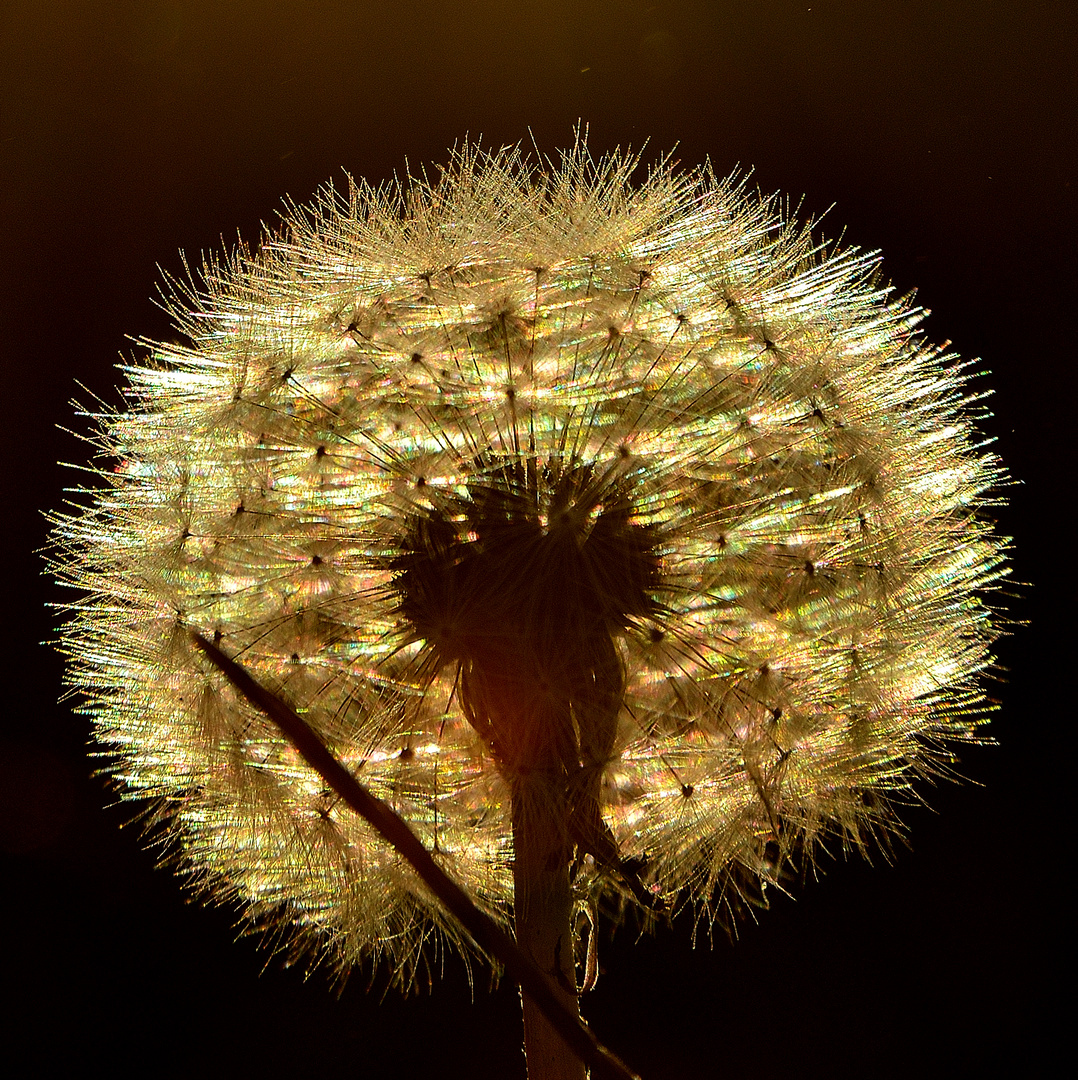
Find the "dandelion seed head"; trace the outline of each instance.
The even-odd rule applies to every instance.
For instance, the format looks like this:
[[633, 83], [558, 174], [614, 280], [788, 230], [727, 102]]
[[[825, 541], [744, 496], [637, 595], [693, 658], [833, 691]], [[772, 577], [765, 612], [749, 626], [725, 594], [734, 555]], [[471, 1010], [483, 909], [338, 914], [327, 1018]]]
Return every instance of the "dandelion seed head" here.
[[440, 862], [498, 920], [509, 922], [514, 881], [509, 786], [528, 771], [553, 770], [565, 790], [580, 895], [625, 897], [624, 867], [636, 867], [652, 893], [712, 917], [740, 891], [772, 882], [827, 841], [860, 849], [897, 826], [893, 811], [914, 778], [947, 767], [949, 741], [973, 738], [987, 711], [978, 684], [994, 632], [985, 595], [1005, 572], [1002, 543], [978, 514], [1002, 470], [980, 445], [955, 357], [923, 344], [920, 311], [879, 284], [875, 254], [829, 248], [738, 179], [659, 166], [635, 185], [636, 157], [591, 158], [582, 141], [555, 163], [463, 146], [439, 176], [376, 189], [363, 182], [296, 208], [259, 249], [205, 262], [200, 281], [173, 285], [169, 307], [188, 345], [150, 343], [150, 359], [128, 366], [125, 407], [98, 417], [102, 466], [88, 504], [56, 518], [53, 568], [82, 593], [62, 634], [70, 675], [127, 796], [152, 801], [191, 880], [341, 967], [383, 956], [407, 986], [433, 937], [467, 948], [415, 874], [364, 822], [344, 811], [286, 740], [191, 645], [190, 628], [212, 638], [294, 706], [361, 782], [401, 813]]

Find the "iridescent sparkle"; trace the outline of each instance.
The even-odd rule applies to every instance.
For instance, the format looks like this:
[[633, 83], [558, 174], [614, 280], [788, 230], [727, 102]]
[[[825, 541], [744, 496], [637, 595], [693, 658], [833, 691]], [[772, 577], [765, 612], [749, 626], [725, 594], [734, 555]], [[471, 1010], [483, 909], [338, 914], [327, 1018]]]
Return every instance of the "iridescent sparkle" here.
[[[512, 474], [533, 501], [535, 529], [554, 529], [557, 477], [593, 477], [591, 493], [568, 499], [579, 544], [609, 520], [640, 541], [639, 602], [606, 604], [600, 571], [594, 608], [613, 647], [614, 728], [596, 768], [595, 797], [620, 859], [672, 907], [691, 900], [706, 918], [738, 894], [773, 883], [826, 842], [861, 849], [896, 826], [893, 811], [915, 777], [947, 767], [950, 741], [974, 738], [986, 711], [978, 682], [994, 632], [985, 596], [1003, 574], [1003, 544], [979, 515], [1002, 472], [980, 443], [955, 357], [922, 344], [919, 311], [878, 283], [876, 254], [827, 247], [740, 181], [658, 167], [636, 187], [631, 156], [592, 160], [581, 143], [555, 163], [529, 164], [516, 152], [459, 151], [436, 181], [324, 195], [253, 252], [206, 265], [201, 284], [175, 290], [172, 313], [189, 346], [150, 343], [151, 358], [127, 368], [126, 407], [97, 417], [103, 463], [88, 498], [56, 521], [55, 572], [82, 593], [62, 634], [71, 676], [127, 796], [153, 800], [193, 881], [342, 967], [385, 956], [406, 985], [432, 932], [465, 946], [411, 870], [361, 821], [339, 806], [271, 724], [244, 702], [191, 645], [188, 627], [208, 635], [297, 708], [369, 790], [390, 803], [480, 904], [505, 924], [512, 918], [513, 858], [506, 762], [465, 707], [460, 658], [402, 600], [408, 555], [428, 521], [444, 522], [463, 566], [483, 539], [467, 507]], [[574, 869], [580, 903], [626, 902], [625, 880], [591, 854]], [[538, 616], [575, 610], [526, 593]], [[578, 759], [589, 737], [574, 703]]]

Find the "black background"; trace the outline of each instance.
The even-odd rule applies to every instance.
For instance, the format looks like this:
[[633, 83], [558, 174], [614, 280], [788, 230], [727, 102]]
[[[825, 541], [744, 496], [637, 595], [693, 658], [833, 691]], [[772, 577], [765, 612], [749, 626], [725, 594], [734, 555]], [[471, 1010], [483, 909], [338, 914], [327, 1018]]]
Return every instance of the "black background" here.
[[160, 266], [178, 272], [180, 247], [196, 256], [272, 221], [285, 193], [305, 202], [319, 184], [348, 172], [379, 181], [411, 164], [446, 160], [446, 148], [467, 133], [495, 146], [534, 138], [545, 152], [569, 143], [578, 117], [589, 123], [593, 152], [631, 143], [694, 165], [709, 157], [720, 174], [751, 165], [761, 189], [788, 191], [811, 215], [832, 209], [823, 231], [884, 252], [887, 277], [933, 310], [927, 333], [984, 362], [995, 417], [984, 426], [1016, 479], [1000, 528], [1015, 538], [1013, 619], [1028, 622], [999, 644], [997, 746], [963, 753], [967, 785], [930, 788], [892, 865], [839, 861], [728, 940], [692, 947], [690, 919], [638, 944], [630, 933], [603, 945], [604, 975], [583, 1008], [600, 1035], [646, 1077], [970, 1075], [986, 1066], [1035, 1073], [1061, 1033], [1065, 947], [1061, 885], [1072, 837], [1064, 801], [1073, 782], [1073, 571], [1073, 479], [1075, 278], [1076, 8], [1064, 0], [845, 0], [645, 3], [641, 0], [297, 2], [6, 0], [0, 6], [0, 285], [6, 649], [0, 764], [3, 1054], [30, 1067], [170, 1074], [522, 1078], [518, 1004], [511, 986], [490, 994], [481, 974], [473, 997], [457, 964], [420, 997], [382, 996], [385, 975], [356, 974], [338, 999], [322, 974], [305, 979], [234, 933], [236, 913], [190, 904], [172, 874], [157, 871], [87, 759], [88, 724], [60, 702], [61, 662], [47, 646], [59, 593], [42, 574], [43, 510], [57, 507], [75, 475], [55, 462], [85, 460], [86, 448], [54, 426], [73, 423], [74, 379], [113, 402], [127, 335], [167, 336], [167, 319], [152, 303]]

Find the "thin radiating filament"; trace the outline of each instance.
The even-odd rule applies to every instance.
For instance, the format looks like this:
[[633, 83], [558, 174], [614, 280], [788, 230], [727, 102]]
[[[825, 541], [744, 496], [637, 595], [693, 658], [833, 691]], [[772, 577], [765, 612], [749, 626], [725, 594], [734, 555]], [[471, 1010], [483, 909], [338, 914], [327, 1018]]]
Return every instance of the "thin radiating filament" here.
[[581, 904], [649, 895], [713, 915], [724, 901], [764, 888], [830, 836], [857, 849], [896, 826], [892, 809], [916, 776], [948, 767], [947, 742], [973, 738], [986, 712], [978, 682], [993, 634], [985, 593], [1002, 577], [1003, 545], [978, 514], [1001, 470], [980, 447], [954, 358], [921, 343], [919, 311], [878, 284], [876, 255], [825, 248], [741, 182], [660, 167], [634, 188], [635, 158], [591, 159], [582, 143], [542, 171], [515, 154], [462, 149], [437, 181], [324, 196], [251, 252], [206, 264], [201, 284], [175, 288], [171, 310], [189, 345], [152, 344], [149, 360], [127, 367], [126, 406], [98, 417], [104, 464], [85, 505], [57, 517], [53, 563], [60, 577], [83, 592], [63, 633], [71, 676], [128, 796], [154, 800], [191, 880], [341, 967], [385, 955], [407, 985], [432, 934], [464, 945], [415, 876], [372, 830], [345, 810], [270, 723], [223, 682], [190, 642], [191, 629], [213, 640], [295, 708], [364, 785], [403, 816], [442, 866], [503, 924], [512, 917], [511, 793], [534, 725], [560, 725], [550, 759], [564, 782]]

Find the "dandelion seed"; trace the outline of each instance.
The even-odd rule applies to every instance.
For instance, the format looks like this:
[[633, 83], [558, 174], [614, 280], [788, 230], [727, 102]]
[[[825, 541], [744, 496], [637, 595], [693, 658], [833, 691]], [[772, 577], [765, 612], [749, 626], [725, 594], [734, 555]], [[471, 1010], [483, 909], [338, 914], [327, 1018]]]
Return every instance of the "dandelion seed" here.
[[[442, 867], [503, 925], [515, 914], [521, 943], [574, 996], [573, 914], [649, 903], [694, 904], [706, 920], [812, 857], [826, 839], [861, 850], [897, 826], [893, 810], [916, 777], [948, 768], [947, 742], [974, 738], [986, 712], [978, 681], [993, 633], [984, 595], [1004, 573], [1002, 543], [978, 515], [1002, 470], [980, 444], [955, 358], [921, 342], [921, 311], [879, 284], [875, 254], [827, 248], [740, 181], [660, 166], [634, 187], [635, 157], [592, 160], [582, 142], [544, 169], [513, 151], [460, 150], [437, 179], [323, 195], [259, 248], [204, 265], [201, 284], [175, 287], [169, 307], [190, 346], [151, 344], [152, 360], [128, 367], [127, 407], [98, 417], [103, 464], [88, 506], [57, 517], [53, 560], [58, 576], [84, 593], [62, 635], [71, 675], [128, 796], [154, 800], [193, 882], [342, 969], [383, 957], [403, 986], [414, 980], [433, 937], [466, 951], [469, 945], [406, 863], [364, 822], [345, 812], [288, 741], [209, 664], [189, 636], [200, 632], [291, 703], [360, 782], [404, 817]], [[563, 913], [529, 923], [531, 908]]]

